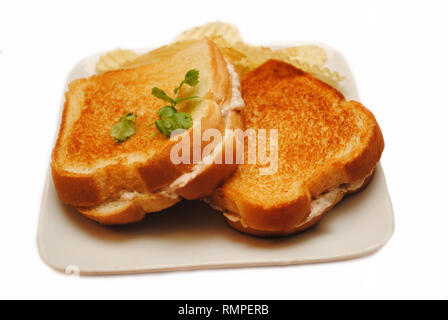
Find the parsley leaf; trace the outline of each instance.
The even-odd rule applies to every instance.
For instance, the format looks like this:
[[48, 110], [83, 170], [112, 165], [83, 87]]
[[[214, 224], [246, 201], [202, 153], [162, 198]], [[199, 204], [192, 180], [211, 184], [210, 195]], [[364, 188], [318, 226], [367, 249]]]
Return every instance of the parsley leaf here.
[[126, 115], [121, 117], [117, 123], [115, 123], [111, 130], [110, 135], [114, 138], [115, 142], [120, 143], [124, 142], [126, 140], [136, 132], [135, 128], [135, 124], [133, 120], [135, 120], [138, 116], [133, 113], [127, 113]]
[[172, 106], [168, 106], [170, 105], [166, 106], [165, 106], [159, 109], [158, 114], [160, 118], [169, 118], [178, 111]]
[[153, 95], [158, 98], [171, 103], [174, 104], [176, 104], [175, 103], [174, 99], [173, 99], [166, 94], [162, 89], [155, 87], [153, 87], [151, 93]]
[[198, 84], [199, 82], [199, 71], [195, 69], [190, 69], [186, 74], [184, 82], [190, 86], [194, 86]]
[[171, 118], [174, 124], [175, 129], [187, 129], [191, 127], [192, 127], [193, 124], [192, 115], [184, 112], [177, 112], [179, 113], [175, 113]]
[[158, 119], [155, 124], [158, 130], [163, 134], [165, 138], [169, 138], [172, 131], [175, 130], [175, 126], [173, 120], [171, 119]]
[[183, 112], [177, 112], [173, 114], [168, 118], [158, 119], [155, 123], [158, 130], [162, 133], [165, 138], [170, 138], [172, 131], [179, 129], [186, 129], [190, 128], [193, 124], [192, 117], [190, 114]]
[[182, 81], [178, 87], [174, 89], [174, 93], [177, 94], [181, 88], [183, 84], [187, 84], [192, 87], [197, 85], [199, 82], [199, 71], [195, 69], [190, 69], [186, 74], [183, 81]]

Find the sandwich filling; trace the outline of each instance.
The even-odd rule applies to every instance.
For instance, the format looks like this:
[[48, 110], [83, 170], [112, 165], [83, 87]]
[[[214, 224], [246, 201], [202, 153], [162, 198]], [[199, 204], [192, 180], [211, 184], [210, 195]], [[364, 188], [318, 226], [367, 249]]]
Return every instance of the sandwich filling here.
[[[226, 133], [221, 142], [217, 144], [213, 152], [203, 159], [198, 164], [193, 167], [192, 171], [184, 174], [179, 177], [167, 187], [166, 187], [160, 192], [170, 198], [174, 198], [178, 197], [175, 191], [180, 188], [184, 187], [186, 185], [206, 169], [210, 165], [214, 162], [215, 158], [220, 155], [223, 143], [227, 141], [230, 136]], [[227, 128], [229, 125], [231, 111], [236, 110], [241, 110], [244, 106], [244, 102], [241, 95], [241, 86], [238, 75], [237, 75], [232, 64], [226, 61], [227, 69], [231, 78], [232, 94], [230, 101], [221, 109], [221, 113], [224, 119]]]
[[232, 94], [231, 99], [227, 105], [222, 108], [221, 112], [223, 117], [227, 118], [231, 111], [236, 110], [241, 110], [244, 106], [244, 102], [241, 95], [241, 85], [238, 74], [236, 73], [233, 65], [226, 60], [227, 70], [231, 78]]
[[[311, 200], [310, 208], [311, 207], [310, 213], [306, 219], [296, 225], [293, 229], [299, 228], [301, 226], [309, 222], [315, 218], [323, 214], [341, 200], [346, 193], [356, 191], [360, 189], [373, 172], [373, 169], [370, 173], [363, 178], [349, 184], [342, 184], [323, 193], [318, 197]], [[243, 227], [248, 228], [248, 227], [241, 218], [239, 214], [228, 212], [224, 209], [214, 203], [206, 200], [207, 203], [215, 210], [223, 212], [223, 215], [229, 220], [233, 222], [240, 222]]]

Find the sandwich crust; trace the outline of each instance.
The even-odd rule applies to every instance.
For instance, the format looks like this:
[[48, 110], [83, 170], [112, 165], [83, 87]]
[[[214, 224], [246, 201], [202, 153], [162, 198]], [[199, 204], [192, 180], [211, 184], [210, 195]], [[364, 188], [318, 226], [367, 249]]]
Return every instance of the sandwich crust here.
[[332, 203], [330, 204], [321, 212], [307, 221], [301, 223], [288, 230], [276, 230], [272, 231], [260, 230], [254, 229], [242, 224], [241, 219], [233, 219], [226, 216], [226, 222], [233, 228], [243, 233], [249, 234], [254, 236], [265, 237], [277, 237], [286, 236], [300, 232], [308, 229], [319, 223], [326, 213], [328, 212], [342, 200], [345, 195], [354, 194], [363, 190], [369, 184], [372, 179], [374, 175], [375, 171], [374, 171], [366, 178], [361, 186], [355, 190], [344, 192], [339, 193]]
[[157, 212], [172, 206], [181, 200], [178, 196], [173, 198], [159, 193], [160, 194], [132, 194], [132, 199], [128, 200], [119, 200], [101, 205], [96, 207], [79, 207], [75, 208], [87, 217], [104, 225], [128, 224], [143, 220], [147, 212]]
[[[134, 192], [129, 199], [123, 196], [118, 200], [107, 202], [100, 206], [86, 207], [77, 207], [77, 210], [89, 218], [105, 225], [126, 224], [137, 222], [143, 219], [146, 215], [146, 213], [157, 212], [172, 206], [181, 200], [181, 197], [187, 199], [195, 199], [210, 195], [215, 189], [220, 184], [234, 172], [237, 166], [236, 161], [234, 161], [230, 164], [225, 164], [225, 154], [237, 148], [238, 140], [232, 135], [226, 135], [221, 147], [217, 146], [212, 159], [221, 158], [221, 164], [217, 164], [213, 161], [204, 165], [198, 163], [199, 169], [197, 175], [183, 185], [178, 187], [173, 187], [171, 191], [163, 189], [159, 192], [142, 194]], [[241, 117], [239, 111], [232, 111], [226, 119], [226, 129], [241, 128]]]
[[[242, 94], [245, 104], [242, 114], [244, 129], [273, 128], [278, 129], [279, 143], [278, 171], [272, 175], [260, 175], [258, 171], [263, 165], [241, 164], [233, 175], [207, 199], [211, 206], [224, 212], [228, 223], [233, 227], [245, 233], [263, 236], [286, 235], [303, 230], [317, 223], [323, 215], [324, 211], [309, 221], [305, 220], [310, 216], [312, 201], [338, 186], [353, 184], [363, 179], [365, 182], [359, 190], [366, 185], [380, 158], [384, 147], [383, 137], [376, 119], [370, 111], [358, 102], [345, 100], [344, 96], [334, 88], [289, 64], [274, 60], [270, 60], [246, 76], [242, 82]], [[339, 192], [325, 212], [342, 199], [343, 195], [350, 191]]]

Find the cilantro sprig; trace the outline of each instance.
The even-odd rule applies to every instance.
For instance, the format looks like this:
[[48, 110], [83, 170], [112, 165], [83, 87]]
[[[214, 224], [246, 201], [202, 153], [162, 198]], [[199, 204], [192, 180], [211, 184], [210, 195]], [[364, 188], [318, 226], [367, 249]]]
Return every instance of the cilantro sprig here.
[[151, 135], [152, 137], [161, 132], [165, 138], [169, 138], [172, 132], [177, 129], [187, 129], [192, 127], [193, 123], [191, 114], [184, 112], [178, 112], [175, 106], [184, 101], [199, 98], [198, 96], [191, 96], [179, 98], [179, 93], [183, 85], [186, 84], [192, 87], [196, 86], [199, 82], [199, 71], [195, 69], [191, 69], [186, 74], [181, 83], [173, 91], [176, 97], [170, 97], [166, 92], [159, 88], [155, 87], [152, 88], [151, 94], [160, 99], [169, 103], [158, 110], [159, 119], [149, 126], [156, 124], [155, 125], [158, 131]]

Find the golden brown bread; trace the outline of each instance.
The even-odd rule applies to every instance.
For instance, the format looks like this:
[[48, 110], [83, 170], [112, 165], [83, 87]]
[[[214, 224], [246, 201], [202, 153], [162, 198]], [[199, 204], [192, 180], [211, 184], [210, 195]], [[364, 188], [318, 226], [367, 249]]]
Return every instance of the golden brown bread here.
[[[231, 81], [225, 61], [216, 45], [207, 39], [197, 41], [160, 59], [156, 62], [129, 69], [108, 72], [85, 79], [74, 80], [69, 86], [64, 107], [59, 135], [52, 154], [52, 175], [56, 189], [61, 200], [65, 203], [73, 205], [86, 215], [103, 223], [131, 223], [144, 217], [143, 211], [151, 212], [161, 210], [179, 201], [177, 194], [159, 191], [168, 186], [177, 179], [195, 168], [195, 164], [173, 164], [170, 159], [170, 148], [177, 142], [166, 139], [160, 134], [150, 139], [150, 135], [156, 131], [155, 127], [146, 126], [157, 119], [157, 110], [167, 103], [151, 95], [151, 87], [158, 87], [170, 93], [180, 82], [188, 70], [197, 69], [200, 73], [199, 85], [192, 87], [183, 86], [180, 96], [197, 95], [203, 98], [199, 100], [192, 100], [181, 105], [181, 110], [193, 114], [194, 128], [201, 123], [201, 129], [214, 128], [223, 132], [227, 124], [221, 113], [221, 108], [229, 102], [232, 92]], [[182, 187], [179, 194], [192, 198], [202, 196], [212, 192], [213, 188], [234, 170], [236, 166], [221, 164], [222, 170], [217, 170], [208, 185], [198, 186], [193, 184], [194, 179]], [[137, 114], [135, 135], [118, 145], [110, 135], [110, 129], [127, 111]], [[205, 166], [204, 172], [211, 170], [211, 166]], [[239, 115], [235, 110], [233, 118]], [[144, 210], [149, 208], [153, 211]]]
[[[206, 200], [215, 208], [223, 212], [231, 225], [243, 232], [259, 235], [285, 235], [299, 231], [316, 223], [326, 211], [339, 201], [346, 192], [357, 191], [355, 185], [363, 184], [373, 172], [384, 148], [382, 133], [372, 113], [356, 101], [346, 101], [342, 94], [332, 87], [304, 72], [284, 62], [270, 60], [247, 75], [242, 82], [242, 94], [245, 104], [242, 114], [244, 129], [278, 129], [278, 171], [272, 175], [260, 175], [259, 170], [263, 165], [241, 164], [233, 175]], [[316, 217], [310, 220], [310, 215], [317, 201], [328, 191], [332, 191], [330, 201], [316, 211]], [[245, 150], [247, 156], [247, 144]]]
[[156, 212], [172, 206], [180, 201], [180, 197], [172, 198], [159, 193], [150, 193], [146, 194], [134, 193], [129, 193], [127, 198], [123, 198], [119, 200], [107, 202], [101, 205], [93, 207], [77, 207], [76, 209], [89, 218], [105, 225], [122, 224], [127, 224], [136, 222], [142, 220], [148, 212]]
[[[197, 199], [209, 195], [219, 185], [234, 172], [237, 166], [236, 161], [229, 164], [218, 165], [213, 162], [207, 163], [200, 163], [195, 166], [192, 171], [180, 177], [174, 181], [167, 187], [153, 193], [146, 193], [130, 192], [122, 193], [120, 199], [106, 202], [98, 206], [88, 207], [76, 207], [79, 211], [91, 219], [106, 225], [119, 224], [127, 224], [136, 222], [141, 220], [145, 217], [146, 213], [157, 212], [172, 206], [181, 200], [181, 198], [190, 199]], [[233, 135], [225, 135], [221, 146], [217, 145], [212, 155], [212, 159], [219, 158], [223, 164], [225, 161], [225, 155], [228, 150], [236, 150], [237, 141]], [[226, 129], [241, 128], [241, 117], [238, 111], [232, 111], [226, 119]], [[195, 176], [184, 185], [181, 181], [191, 174]]]
[[308, 216], [305, 220], [293, 227], [293, 229], [287, 230], [279, 230], [271, 231], [253, 229], [242, 224], [240, 219], [235, 219], [231, 216], [226, 216], [226, 222], [232, 227], [238, 231], [256, 236], [263, 237], [276, 237], [285, 236], [305, 230], [317, 224], [323, 217], [326, 213], [330, 211], [333, 207], [339, 203], [346, 194], [354, 194], [363, 190], [370, 182], [375, 172], [375, 169], [369, 176], [365, 178], [362, 184], [354, 190], [348, 191], [341, 190], [333, 200], [324, 208], [317, 214], [312, 216]]

